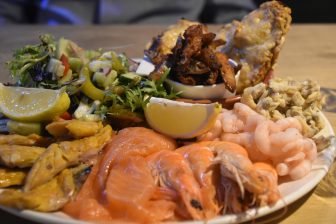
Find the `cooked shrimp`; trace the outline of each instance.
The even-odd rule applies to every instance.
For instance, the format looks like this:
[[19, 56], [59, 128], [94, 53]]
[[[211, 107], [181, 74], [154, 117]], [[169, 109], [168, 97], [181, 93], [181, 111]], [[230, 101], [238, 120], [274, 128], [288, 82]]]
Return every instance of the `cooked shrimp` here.
[[226, 177], [222, 176], [221, 175], [221, 179], [218, 191], [219, 196], [218, 197], [223, 207], [222, 215], [223, 214], [224, 215], [230, 213], [239, 213], [244, 211], [244, 206], [243, 208], [242, 199], [241, 192], [240, 192], [238, 184], [234, 181]]
[[219, 138], [222, 131], [222, 127], [221, 120], [222, 114], [219, 114], [217, 118], [213, 127], [205, 134], [199, 136], [198, 139], [200, 141], [208, 141], [215, 140]]
[[258, 114], [254, 114], [249, 116], [248, 116], [245, 123], [244, 130], [246, 132], [252, 132], [256, 129], [257, 125], [261, 123], [261, 122], [266, 120], [266, 118], [262, 116], [261, 116]]
[[284, 146], [281, 151], [282, 151], [288, 154], [285, 158], [279, 158], [273, 162], [278, 163], [276, 167], [279, 175], [282, 176], [289, 175], [293, 179], [298, 179], [304, 176], [311, 170], [312, 162], [316, 158], [317, 154], [317, 150], [316, 145], [311, 139], [305, 138], [307, 139], [298, 139]]
[[[250, 159], [254, 162], [259, 162], [272, 161], [280, 176], [288, 175], [292, 178], [299, 178], [308, 173], [310, 170], [309, 166], [316, 157], [317, 150], [315, 144], [311, 139], [303, 137], [302, 128], [300, 121], [293, 117], [281, 119], [276, 122], [267, 119], [254, 111], [246, 105], [237, 102], [234, 106], [233, 110], [223, 110], [221, 118], [222, 130], [220, 134], [220, 140], [228, 141], [236, 143], [246, 148]], [[291, 170], [295, 168], [295, 174], [291, 175]], [[307, 162], [302, 162], [303, 160], [307, 160]], [[295, 167], [300, 163], [299, 167]], [[298, 168], [302, 166], [301, 170]]]
[[274, 149], [274, 152], [271, 147], [271, 141], [269, 138], [271, 126], [271, 121], [267, 120], [265, 120], [258, 124], [255, 130], [254, 135], [255, 142], [258, 149], [264, 154], [268, 156], [272, 155], [272, 153], [277, 153]]
[[248, 153], [249, 158], [253, 161], [268, 161], [270, 157], [262, 153], [261, 152], [257, 147], [255, 143], [254, 133], [252, 132], [243, 132], [241, 133], [234, 134], [232, 133], [224, 133], [222, 134], [220, 140], [225, 141], [232, 142], [240, 145], [244, 147]]
[[302, 132], [302, 126], [299, 120], [293, 117], [286, 117], [288, 118], [281, 119], [275, 122], [277, 127], [278, 127], [279, 131], [283, 131], [289, 128], [294, 128], [298, 130], [300, 132]]
[[294, 167], [289, 171], [289, 176], [293, 179], [299, 179], [301, 178], [310, 172], [312, 165], [312, 163], [308, 160], [302, 160], [301, 162]]
[[[181, 154], [173, 151], [162, 150], [147, 157], [146, 159], [154, 177], [158, 177], [160, 181], [160, 185], [171, 189], [177, 192], [180, 198], [183, 207], [176, 210], [181, 215], [188, 217], [188, 216], [194, 219], [201, 220], [205, 218], [203, 201], [200, 186], [194, 176], [192, 170], [189, 165]], [[187, 214], [181, 214], [181, 210], [186, 210]]]
[[214, 156], [212, 152], [206, 147], [200, 147], [196, 144], [190, 144], [192, 145], [185, 146], [177, 149], [176, 152], [180, 153], [185, 158], [192, 170], [195, 177], [199, 184], [201, 188], [201, 192], [203, 197], [203, 207], [206, 218], [209, 219], [215, 217], [218, 213], [220, 209], [216, 199], [216, 189], [215, 185], [217, 185], [216, 180], [216, 175], [213, 170], [209, 170], [210, 165], [211, 166]]
[[251, 204], [256, 205], [272, 204], [278, 199], [277, 182], [277, 175], [275, 169], [267, 164], [263, 166], [253, 164], [249, 158], [246, 150], [239, 145], [234, 143], [221, 141], [204, 141], [187, 146], [193, 149], [197, 155], [197, 148], [200, 150], [206, 148], [214, 154], [213, 165], [207, 169], [212, 171], [216, 164], [219, 164], [220, 174], [220, 182], [216, 185], [220, 187], [217, 191], [217, 197], [219, 200], [220, 205], [224, 207], [224, 212], [241, 212], [248, 208]]
[[224, 112], [221, 118], [222, 128], [224, 132], [230, 132], [235, 133], [240, 131], [243, 130], [244, 126], [244, 122], [234, 113], [231, 111], [226, 111], [228, 112]]
[[274, 151], [279, 151], [279, 153], [282, 153], [280, 149], [286, 145], [298, 139], [301, 139], [302, 136], [298, 129], [294, 128], [289, 128], [283, 131], [272, 133], [269, 136], [270, 141], [272, 144], [272, 148], [276, 148], [278, 150], [271, 150]]
[[221, 175], [229, 178], [237, 182], [243, 198], [244, 196], [244, 189], [245, 189], [252, 193], [259, 194], [265, 192], [264, 180], [256, 171], [251, 161], [248, 157], [248, 153], [244, 148], [237, 144], [223, 141], [216, 142], [200, 142], [199, 144], [202, 146], [207, 146], [215, 154], [214, 163], [216, 164], [220, 164], [220, 169]]
[[266, 177], [267, 181], [267, 185], [269, 186], [269, 190], [263, 195], [260, 196], [261, 201], [261, 205], [266, 204], [272, 204], [276, 202], [281, 198], [280, 193], [277, 187], [278, 185], [278, 176], [277, 172], [273, 166], [267, 163], [258, 162], [253, 164], [257, 171], [261, 174]]
[[245, 121], [246, 121], [249, 116], [254, 115], [258, 115], [258, 113], [253, 110], [249, 107], [244, 104], [240, 103], [236, 103], [234, 106], [233, 110], [239, 117], [241, 119]]

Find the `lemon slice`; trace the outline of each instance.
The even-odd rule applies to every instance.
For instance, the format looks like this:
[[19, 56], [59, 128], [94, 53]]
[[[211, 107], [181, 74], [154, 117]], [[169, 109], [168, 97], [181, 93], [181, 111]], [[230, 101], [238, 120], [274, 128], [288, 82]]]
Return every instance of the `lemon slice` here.
[[63, 114], [70, 106], [70, 100], [68, 94], [63, 90], [55, 90], [36, 88], [10, 87], [5, 86], [0, 83], [0, 109], [3, 114], [8, 117], [12, 119], [17, 121], [34, 122], [46, 121], [51, 120], [56, 116]]
[[221, 110], [221, 105], [217, 103], [207, 104], [196, 104], [180, 102], [166, 99], [160, 98], [151, 97], [148, 103], [145, 108], [145, 116], [149, 125], [155, 130], [159, 132], [175, 138], [192, 138], [202, 134], [209, 130], [213, 125], [215, 121], [217, 116]]

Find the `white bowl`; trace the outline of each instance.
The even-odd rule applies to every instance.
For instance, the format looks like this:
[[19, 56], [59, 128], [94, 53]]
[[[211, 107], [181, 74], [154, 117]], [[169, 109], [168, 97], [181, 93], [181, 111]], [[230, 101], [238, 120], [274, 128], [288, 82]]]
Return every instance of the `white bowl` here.
[[[196, 99], [207, 99], [226, 98], [234, 96], [235, 96], [235, 92], [233, 93], [229, 91], [226, 87], [224, 83], [215, 84], [211, 85], [194, 85], [196, 86], [182, 84], [182, 83], [174, 81], [170, 79], [166, 79], [166, 83], [176, 92], [181, 92], [180, 96], [185, 98]], [[232, 66], [237, 67], [237, 63], [229, 58], [229, 62]], [[238, 71], [235, 77], [236, 78], [236, 82], [238, 82], [239, 71]]]
[[[235, 93], [231, 93], [226, 87], [224, 83], [209, 85], [195, 85], [197, 86], [186, 85], [179, 82], [174, 81], [170, 79], [166, 79], [166, 83], [176, 92], [181, 92], [180, 96], [185, 98], [196, 99], [206, 99], [227, 98], [235, 95]], [[140, 64], [136, 72], [143, 75], [148, 75], [153, 71], [155, 67], [146, 56], [140, 62]], [[237, 67], [237, 63], [229, 58], [229, 62], [232, 66]], [[238, 81], [239, 71], [236, 75], [236, 82]]]
[[183, 83], [178, 82], [168, 79], [166, 79], [166, 83], [176, 92], [182, 92], [178, 95], [185, 98], [198, 99], [208, 99], [223, 98], [227, 98], [235, 95], [235, 93], [231, 93], [226, 87], [224, 83], [209, 85], [194, 85], [196, 86], [181, 84]]

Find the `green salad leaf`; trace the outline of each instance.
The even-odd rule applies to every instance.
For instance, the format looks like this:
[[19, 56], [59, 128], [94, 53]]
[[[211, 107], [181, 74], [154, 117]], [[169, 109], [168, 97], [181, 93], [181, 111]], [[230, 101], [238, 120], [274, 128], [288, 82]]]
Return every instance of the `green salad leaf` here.
[[15, 51], [13, 55], [13, 60], [6, 63], [14, 80], [16, 85], [30, 87], [35, 87], [38, 82], [47, 79], [49, 79], [52, 74], [46, 73], [46, 67], [50, 57], [54, 57], [56, 49], [56, 44], [53, 37], [50, 35], [47, 34], [39, 36], [41, 43], [37, 45], [28, 45]]

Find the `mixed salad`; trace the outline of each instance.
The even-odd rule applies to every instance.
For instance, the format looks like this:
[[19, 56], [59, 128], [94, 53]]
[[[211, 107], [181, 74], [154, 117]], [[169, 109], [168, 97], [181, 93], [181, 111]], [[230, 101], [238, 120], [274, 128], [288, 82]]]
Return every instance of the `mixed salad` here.
[[143, 108], [148, 101], [150, 96], [166, 98], [171, 99], [176, 97], [176, 93], [166, 88], [163, 84], [165, 78], [169, 71], [159, 80], [151, 80], [145, 76], [134, 73], [138, 63], [129, 58], [124, 54], [118, 54], [113, 51], [103, 52], [101, 49], [97, 50], [85, 50], [72, 41], [61, 37], [57, 42], [52, 35], [45, 34], [39, 37], [41, 43], [36, 45], [28, 45], [15, 51], [13, 55], [13, 59], [7, 63], [14, 83], [9, 85], [50, 89], [59, 89], [64, 88], [71, 100], [70, 108], [64, 115], [64, 117], [71, 117], [82, 120], [93, 121], [105, 121], [109, 120], [116, 128], [131, 125], [135, 123], [139, 124], [144, 121]]

